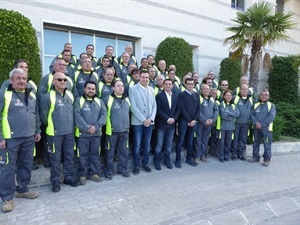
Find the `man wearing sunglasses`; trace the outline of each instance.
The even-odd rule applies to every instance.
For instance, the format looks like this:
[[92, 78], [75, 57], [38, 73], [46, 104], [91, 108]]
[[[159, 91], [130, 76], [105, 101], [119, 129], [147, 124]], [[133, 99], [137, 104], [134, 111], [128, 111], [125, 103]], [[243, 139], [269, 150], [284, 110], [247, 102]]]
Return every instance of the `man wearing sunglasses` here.
[[229, 84], [227, 80], [222, 80], [220, 84], [220, 87], [217, 93], [217, 100], [220, 102], [224, 101], [223, 100], [223, 96], [222, 98], [224, 92], [229, 89]]
[[74, 98], [71, 92], [66, 89], [67, 78], [63, 72], [58, 72], [54, 74], [53, 83], [54, 89], [42, 97], [40, 104], [40, 113], [41, 119], [46, 128], [47, 140], [48, 144], [47, 148], [50, 156], [50, 161], [51, 165], [50, 170], [51, 175], [49, 180], [52, 184], [52, 192], [60, 192], [60, 171], [61, 173], [60, 165], [62, 152], [64, 156], [63, 161], [64, 184], [67, 184], [71, 186], [78, 186], [78, 181], [74, 180], [73, 176], [74, 152], [74, 144], [75, 140], [74, 135], [74, 127], [73, 106]]

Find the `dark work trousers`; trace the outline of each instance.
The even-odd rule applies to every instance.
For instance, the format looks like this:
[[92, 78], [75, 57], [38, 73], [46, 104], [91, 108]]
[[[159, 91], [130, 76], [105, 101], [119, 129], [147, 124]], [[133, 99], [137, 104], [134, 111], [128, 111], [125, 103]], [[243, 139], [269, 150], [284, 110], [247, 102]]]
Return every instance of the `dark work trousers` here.
[[50, 164], [50, 159], [48, 150], [47, 135], [45, 131], [46, 129], [44, 125], [42, 123], [41, 128], [41, 139], [43, 147], [41, 148], [43, 149], [42, 152], [43, 163], [46, 164]]
[[217, 135], [217, 133], [216, 126], [212, 126], [211, 129], [210, 144], [210, 151], [209, 153], [214, 156], [218, 156], [217, 145], [218, 140]]
[[[15, 191], [22, 193], [29, 191], [28, 186], [30, 182], [32, 169], [33, 159], [33, 152], [35, 144], [34, 136], [29, 137], [19, 138], [6, 139], [6, 150], [0, 150], [1, 153], [0, 158], [0, 196], [4, 202], [5, 201], [12, 200], [14, 196]], [[18, 185], [16, 188], [15, 177], [16, 172], [16, 180]]]
[[106, 154], [106, 174], [112, 174], [114, 170], [114, 163], [113, 161], [115, 150], [118, 149], [119, 162], [118, 163], [118, 172], [121, 173], [127, 171], [129, 142], [129, 135], [128, 131], [124, 132], [113, 132], [112, 135], [107, 135], [106, 138], [106, 149], [107, 147]]
[[253, 157], [259, 160], [260, 159], [260, 155], [259, 153], [260, 149], [260, 145], [261, 141], [262, 140], [264, 147], [264, 151], [263, 156], [264, 160], [266, 160], [270, 161], [271, 157], [271, 150], [272, 136], [272, 132], [267, 130], [257, 129], [253, 129], [254, 138], [253, 147]]
[[232, 152], [233, 156], [237, 157], [245, 157], [246, 151], [246, 147], [247, 139], [248, 135], [249, 125], [248, 123], [236, 123], [235, 125], [234, 138], [232, 142]]
[[219, 130], [217, 131], [218, 135], [218, 156], [219, 160], [228, 160], [229, 158], [231, 145], [232, 139], [233, 130]]
[[93, 136], [89, 137], [80, 137], [76, 138], [77, 146], [77, 154], [79, 165], [78, 163], [78, 168], [77, 175], [80, 176], [91, 176], [95, 174], [100, 175], [101, 166], [100, 155], [100, 143], [101, 137], [99, 136]]
[[197, 126], [196, 132], [196, 136], [194, 140], [195, 142], [195, 157], [198, 158], [206, 157], [207, 153], [207, 147], [211, 130], [211, 126], [206, 126], [206, 125], [202, 123], [198, 123]]
[[59, 182], [60, 175], [61, 171], [60, 166], [62, 153], [64, 154], [63, 163], [63, 170], [64, 178], [67, 179], [72, 179], [74, 174], [73, 168], [74, 166], [74, 147], [75, 141], [74, 132], [69, 134], [53, 136], [47, 136], [48, 146], [48, 150], [49, 152], [51, 165], [50, 170], [50, 182], [54, 183], [55, 182]]

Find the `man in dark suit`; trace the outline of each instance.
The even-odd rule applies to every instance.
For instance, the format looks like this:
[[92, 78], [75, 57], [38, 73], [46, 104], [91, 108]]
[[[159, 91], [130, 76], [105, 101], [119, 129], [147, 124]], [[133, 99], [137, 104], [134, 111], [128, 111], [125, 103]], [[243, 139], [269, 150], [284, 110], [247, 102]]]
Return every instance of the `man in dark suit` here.
[[173, 168], [170, 162], [170, 156], [175, 129], [175, 122], [178, 118], [180, 111], [178, 96], [172, 93], [173, 83], [171, 79], [165, 79], [163, 82], [164, 91], [156, 95], [157, 108], [157, 112], [155, 122], [156, 126], [157, 138], [157, 143], [155, 149], [154, 165], [156, 170], [161, 170], [160, 164], [162, 156], [162, 148], [164, 151], [164, 163], [169, 170]]
[[193, 91], [195, 84], [194, 80], [191, 78], [187, 78], [184, 82], [186, 90], [182, 92], [178, 95], [181, 110], [180, 115], [178, 121], [178, 139], [176, 145], [176, 151], [175, 168], [181, 168], [181, 150], [185, 141], [186, 145], [187, 153], [186, 158], [186, 163], [192, 166], [198, 166], [192, 159], [193, 155], [193, 141], [194, 133], [197, 127], [196, 124], [199, 120], [200, 114], [200, 99], [199, 94]]

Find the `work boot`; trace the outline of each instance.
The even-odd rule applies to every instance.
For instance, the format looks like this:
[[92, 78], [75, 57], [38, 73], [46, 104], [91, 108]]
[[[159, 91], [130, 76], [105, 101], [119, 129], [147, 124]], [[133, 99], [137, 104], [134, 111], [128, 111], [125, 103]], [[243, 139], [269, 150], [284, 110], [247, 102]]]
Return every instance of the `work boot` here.
[[9, 201], [4, 201], [2, 207], [2, 211], [5, 212], [11, 212], [14, 208], [13, 200], [7, 200]]
[[264, 160], [263, 165], [263, 166], [268, 167], [269, 165], [269, 160]]
[[85, 185], [86, 183], [86, 177], [85, 176], [81, 176], [80, 175], [79, 180], [80, 185]]
[[253, 157], [249, 159], [248, 158], [248, 162], [259, 162], [259, 159]]
[[101, 182], [102, 180], [100, 176], [96, 174], [93, 175], [88, 178], [96, 182]]
[[201, 158], [195, 158], [194, 161], [197, 165], [198, 164], [201, 162], [200, 159]]
[[200, 160], [205, 163], [208, 163], [208, 159], [205, 157], [201, 157]]
[[16, 198], [20, 198], [33, 199], [37, 198], [39, 194], [38, 192], [28, 191], [23, 193], [16, 192], [15, 195]]

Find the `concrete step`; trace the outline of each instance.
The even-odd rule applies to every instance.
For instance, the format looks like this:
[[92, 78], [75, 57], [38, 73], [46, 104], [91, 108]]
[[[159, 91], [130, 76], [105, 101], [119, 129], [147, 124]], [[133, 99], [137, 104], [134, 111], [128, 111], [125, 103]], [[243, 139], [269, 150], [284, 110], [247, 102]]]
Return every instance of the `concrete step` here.
[[[45, 168], [41, 163], [38, 170], [36, 170], [32, 171], [32, 175], [30, 185], [32, 187], [39, 187], [46, 186], [50, 185], [50, 168]], [[300, 142], [274, 142], [272, 145], [272, 154], [283, 154], [287, 153], [300, 152]], [[246, 152], [247, 157], [251, 157], [252, 153], [252, 145], [248, 145], [247, 148], [247, 154]], [[129, 156], [128, 167], [130, 173], [132, 170], [132, 156], [131, 153]], [[153, 156], [151, 153], [149, 163], [150, 167], [154, 169], [152, 165], [153, 165]], [[174, 162], [175, 156], [174, 147], [172, 152], [170, 157], [171, 157], [172, 162]], [[182, 161], [186, 160], [185, 159], [185, 152], [183, 152], [182, 155]], [[76, 175], [76, 162], [74, 168], [74, 172]], [[263, 146], [261, 144], [261, 155], [263, 151]], [[115, 165], [115, 169], [117, 165], [117, 163], [116, 162]], [[63, 180], [63, 176], [61, 176], [62, 181]], [[212, 157], [214, 156], [210, 156], [208, 157]]]

